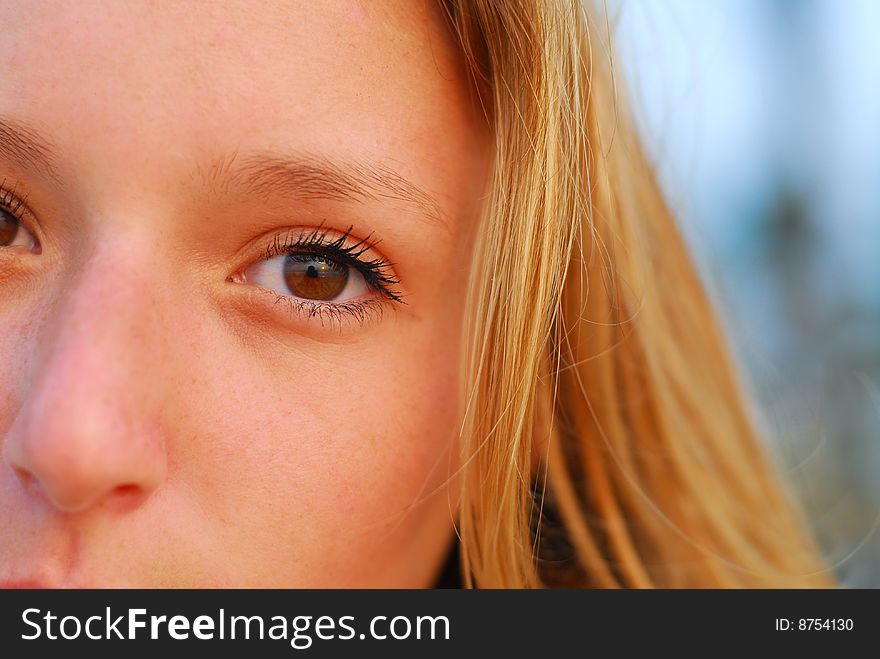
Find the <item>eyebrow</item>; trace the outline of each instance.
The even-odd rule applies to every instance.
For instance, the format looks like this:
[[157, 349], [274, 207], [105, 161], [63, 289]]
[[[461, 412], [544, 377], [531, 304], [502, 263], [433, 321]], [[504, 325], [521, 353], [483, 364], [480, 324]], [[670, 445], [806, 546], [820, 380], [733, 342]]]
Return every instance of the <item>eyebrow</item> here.
[[234, 153], [216, 161], [207, 174], [208, 182], [227, 190], [231, 187], [243, 189], [251, 194], [269, 196], [273, 194], [289, 195], [301, 199], [322, 199], [359, 202], [388, 200], [400, 202], [413, 209], [433, 223], [443, 223], [443, 213], [437, 200], [420, 187], [386, 165], [347, 161], [340, 161], [305, 153], [285, 157], [269, 154], [259, 154], [243, 157]]
[[38, 171], [60, 186], [61, 178], [58, 171], [51, 142], [34, 130], [16, 121], [0, 117], [0, 156], [23, 167]]
[[[287, 158], [265, 153], [242, 157], [236, 152], [215, 161], [204, 176], [208, 182], [226, 189], [237, 187], [256, 195], [286, 194], [304, 199], [327, 199], [341, 201], [398, 201], [414, 209], [432, 223], [443, 224], [443, 213], [437, 200], [420, 187], [386, 165], [347, 161], [343, 162], [309, 154], [296, 154]], [[37, 170], [61, 187], [62, 179], [59, 173], [52, 142], [33, 129], [17, 121], [0, 117], [0, 156], [21, 166]]]

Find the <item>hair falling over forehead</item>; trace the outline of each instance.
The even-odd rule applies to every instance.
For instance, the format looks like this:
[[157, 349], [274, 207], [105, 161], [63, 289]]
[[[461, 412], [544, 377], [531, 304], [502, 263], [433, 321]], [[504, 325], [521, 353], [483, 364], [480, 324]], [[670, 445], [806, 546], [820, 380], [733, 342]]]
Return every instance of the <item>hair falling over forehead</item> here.
[[799, 514], [780, 483], [752, 425], [710, 305], [616, 90], [605, 13], [576, 0], [443, 0], [443, 6], [472, 75], [475, 91], [495, 131], [494, 167], [475, 253], [467, 316], [469, 342], [464, 373], [463, 473], [459, 527], [463, 575], [468, 587], [811, 587], [835, 585]]

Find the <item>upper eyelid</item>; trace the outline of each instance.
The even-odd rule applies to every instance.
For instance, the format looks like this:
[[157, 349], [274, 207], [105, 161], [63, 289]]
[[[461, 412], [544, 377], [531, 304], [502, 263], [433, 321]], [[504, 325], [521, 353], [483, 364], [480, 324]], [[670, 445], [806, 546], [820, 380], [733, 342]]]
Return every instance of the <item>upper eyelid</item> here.
[[330, 248], [335, 247], [344, 252], [351, 253], [356, 250], [358, 255], [374, 249], [381, 242], [379, 239], [371, 240], [372, 233], [361, 239], [350, 238], [351, 244], [346, 245], [353, 231], [352, 224], [343, 232], [337, 232], [322, 225], [316, 227], [289, 229], [284, 234], [280, 233], [275, 234], [269, 247], [278, 250], [296, 246], [323, 248]]
[[26, 202], [28, 194], [26, 192], [22, 194], [17, 193], [15, 184], [11, 188], [6, 185], [6, 179], [0, 179], [0, 208], [10, 213], [21, 221], [25, 215], [33, 215]]
[[[344, 238], [349, 235], [350, 229], [339, 237], [332, 240], [326, 240], [326, 230], [318, 228], [307, 234], [300, 233], [294, 238], [291, 231], [286, 234], [275, 234], [266, 249], [264, 256], [265, 260], [288, 253], [296, 249], [329, 255], [335, 254], [349, 262], [362, 265], [378, 261], [383, 265], [392, 265], [384, 259], [364, 260], [357, 257], [373, 247], [368, 244], [362, 249], [357, 248], [365, 241], [357, 241], [345, 248]], [[320, 231], [320, 238], [316, 237]]]
[[[380, 296], [392, 301], [407, 304], [404, 300], [405, 294], [399, 290], [400, 281], [394, 270], [395, 264], [382, 255], [378, 255], [374, 258], [360, 258], [364, 253], [375, 250], [381, 239], [370, 239], [371, 233], [366, 238], [360, 239], [353, 235], [353, 225], [342, 231], [322, 225], [307, 227], [291, 227], [260, 238], [266, 246], [257, 260], [266, 261], [298, 249], [322, 253], [332, 258], [337, 250], [339, 259], [358, 269], [367, 282]], [[252, 256], [229, 279], [243, 282], [242, 274], [256, 262]], [[343, 249], [346, 237], [349, 245]], [[353, 253], [345, 250], [355, 248]], [[341, 249], [334, 249], [334, 245]]]
[[[20, 226], [31, 234], [40, 253], [43, 249], [44, 237], [35, 214], [31, 209], [27, 201], [30, 193], [26, 190], [18, 193], [18, 183], [16, 182], [11, 186], [7, 184], [8, 179], [0, 176], [0, 208], [9, 213], [18, 220]], [[10, 209], [10, 204], [14, 204], [14, 209]]]

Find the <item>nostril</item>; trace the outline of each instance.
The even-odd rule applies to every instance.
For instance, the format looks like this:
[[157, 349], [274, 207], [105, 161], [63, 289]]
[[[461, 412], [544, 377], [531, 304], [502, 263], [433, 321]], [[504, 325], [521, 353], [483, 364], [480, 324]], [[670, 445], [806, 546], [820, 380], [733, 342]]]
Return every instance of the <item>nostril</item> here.
[[116, 497], [128, 499], [134, 496], [138, 496], [141, 492], [141, 488], [135, 484], [123, 484], [114, 488], [113, 493]]
[[16, 476], [26, 491], [32, 492], [38, 490], [38, 480], [31, 472], [24, 468], [13, 465], [12, 468]]
[[1, 470], [8, 466], [14, 477], [7, 471], [7, 476], [21, 492], [62, 514], [78, 514], [94, 508], [122, 512], [131, 511], [141, 506], [165, 478], [165, 454], [159, 448], [165, 440], [135, 433], [136, 440], [130, 439], [130, 433], [114, 434], [106, 429], [118, 427], [113, 417], [106, 424], [89, 413], [68, 414], [72, 423], [57, 418], [50, 422], [35, 413], [24, 418], [0, 447], [2, 454]]
[[142, 504], [146, 497], [147, 491], [140, 485], [133, 483], [127, 483], [116, 486], [112, 489], [109, 496], [105, 499], [106, 504], [118, 511], [124, 512], [136, 508]]

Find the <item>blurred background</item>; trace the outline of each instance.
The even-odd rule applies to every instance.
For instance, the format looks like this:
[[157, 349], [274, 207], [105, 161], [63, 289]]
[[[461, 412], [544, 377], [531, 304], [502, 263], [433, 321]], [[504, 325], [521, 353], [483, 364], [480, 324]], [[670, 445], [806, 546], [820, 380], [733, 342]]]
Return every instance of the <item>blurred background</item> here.
[[771, 446], [838, 577], [850, 587], [880, 587], [880, 43], [880, 1], [863, 0], [607, 0], [607, 16], [617, 45], [617, 67], [623, 73], [636, 117], [663, 186], [725, 320], [730, 341], [760, 409]]

